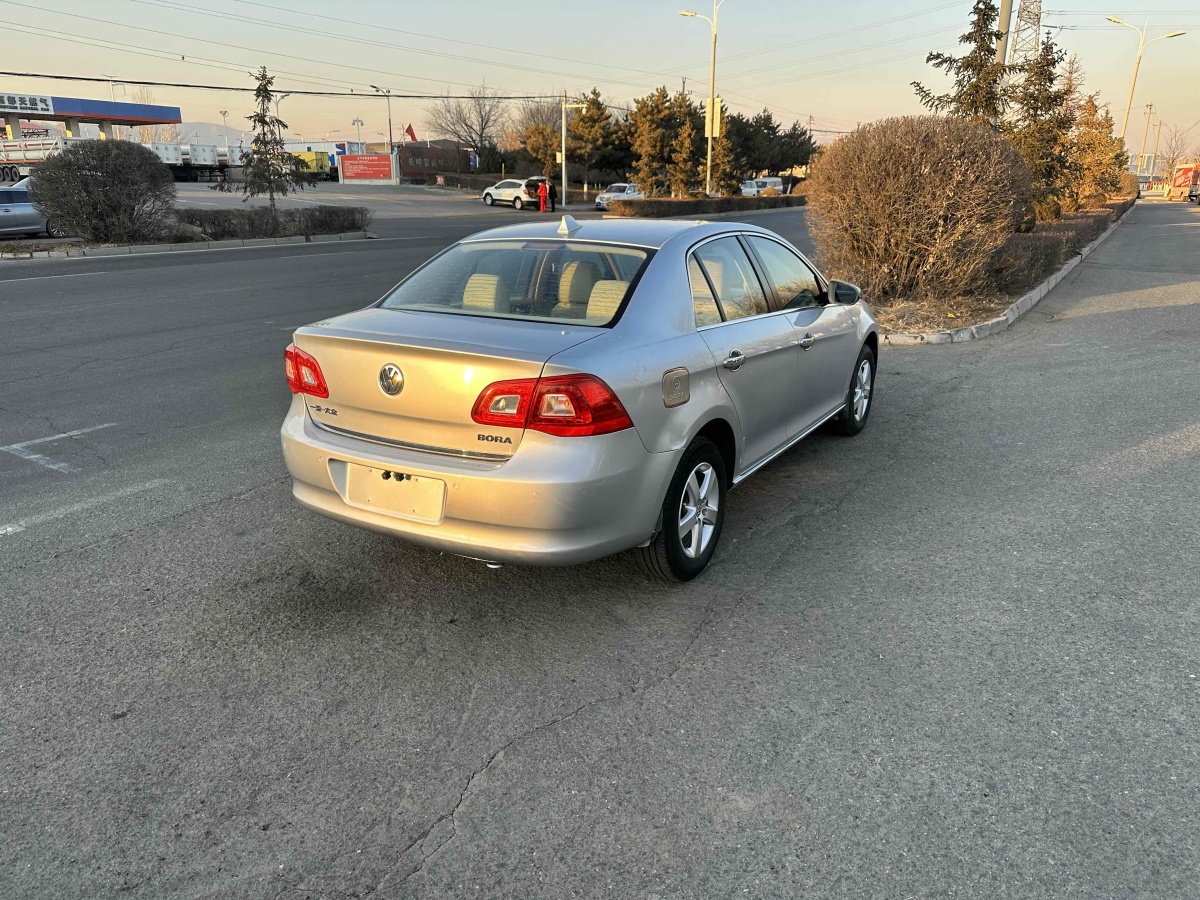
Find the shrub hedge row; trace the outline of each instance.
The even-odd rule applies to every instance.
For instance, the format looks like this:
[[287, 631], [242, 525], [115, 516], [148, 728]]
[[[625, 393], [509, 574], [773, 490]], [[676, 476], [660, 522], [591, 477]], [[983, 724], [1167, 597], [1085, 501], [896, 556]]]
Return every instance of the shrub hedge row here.
[[1067, 214], [1056, 220], [1038, 224], [1032, 232], [1014, 233], [991, 256], [987, 267], [989, 286], [1003, 294], [1013, 296], [1023, 293], [1054, 273], [1074, 255], [1097, 238], [1134, 204], [1134, 199], [1109, 202], [1101, 209], [1079, 211]]
[[[221, 240], [323, 235], [367, 230], [373, 218], [373, 212], [367, 208], [323, 205], [297, 209], [272, 209], [268, 207], [247, 207], [228, 209], [176, 209], [178, 223], [200, 230], [190, 236], [196, 240]], [[179, 239], [187, 239], [188, 234], [182, 234]]]
[[808, 201], [804, 195], [777, 196], [674, 199], [670, 198], [609, 202], [608, 213], [615, 216], [653, 218], [697, 215], [803, 206]]

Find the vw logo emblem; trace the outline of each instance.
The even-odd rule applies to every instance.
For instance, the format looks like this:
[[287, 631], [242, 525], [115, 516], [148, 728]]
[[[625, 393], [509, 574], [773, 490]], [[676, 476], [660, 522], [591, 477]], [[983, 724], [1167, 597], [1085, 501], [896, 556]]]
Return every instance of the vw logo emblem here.
[[390, 363], [381, 368], [378, 378], [380, 388], [386, 395], [395, 396], [401, 393], [404, 388], [404, 376], [399, 367]]

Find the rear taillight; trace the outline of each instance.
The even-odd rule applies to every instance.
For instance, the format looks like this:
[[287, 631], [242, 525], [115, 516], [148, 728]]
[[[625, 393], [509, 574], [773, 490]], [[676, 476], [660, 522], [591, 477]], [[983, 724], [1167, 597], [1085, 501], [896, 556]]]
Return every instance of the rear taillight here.
[[293, 344], [289, 344], [285, 351], [285, 374], [291, 391], [296, 394], [306, 394], [321, 398], [329, 398], [328, 387], [317, 361], [312, 355], [300, 349]]
[[617, 397], [601, 379], [590, 375], [566, 375], [534, 379], [522, 379], [492, 383], [481, 393], [472, 410], [472, 418], [477, 424], [504, 427], [526, 428], [557, 436], [590, 436], [607, 434], [633, 427], [633, 423]]

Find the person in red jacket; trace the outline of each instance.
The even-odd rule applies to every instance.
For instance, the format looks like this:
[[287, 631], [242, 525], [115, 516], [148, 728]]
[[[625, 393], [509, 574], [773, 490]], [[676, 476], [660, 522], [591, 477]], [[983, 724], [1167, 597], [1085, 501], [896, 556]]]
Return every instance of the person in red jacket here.
[[539, 211], [544, 213], [547, 209], [548, 188], [547, 183], [545, 180], [539, 182], [537, 193], [538, 193], [539, 203]]

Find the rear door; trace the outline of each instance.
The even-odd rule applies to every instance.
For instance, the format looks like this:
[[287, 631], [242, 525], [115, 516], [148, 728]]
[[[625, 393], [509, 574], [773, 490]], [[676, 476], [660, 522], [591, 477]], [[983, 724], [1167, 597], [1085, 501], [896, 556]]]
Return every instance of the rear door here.
[[28, 191], [23, 189], [13, 189], [12, 193], [14, 216], [14, 229], [32, 233], [41, 231], [43, 227], [43, 218], [32, 203]]
[[793, 436], [810, 428], [834, 410], [843, 402], [858, 351], [855, 308], [832, 302], [819, 277], [803, 258], [781, 242], [760, 235], [746, 235], [745, 239], [759, 261], [770, 283], [773, 307], [782, 310], [795, 332], [798, 345], [798, 381], [793, 396], [790, 431]]
[[702, 243], [691, 253], [696, 265], [689, 260], [693, 299], [698, 319], [709, 298], [714, 299], [722, 320], [698, 328], [713, 357], [721, 381], [732, 400], [741, 422], [744, 443], [739, 456], [742, 472], [786, 443], [796, 369], [796, 335], [786, 316], [771, 313], [764, 289], [745, 250], [733, 235]]

